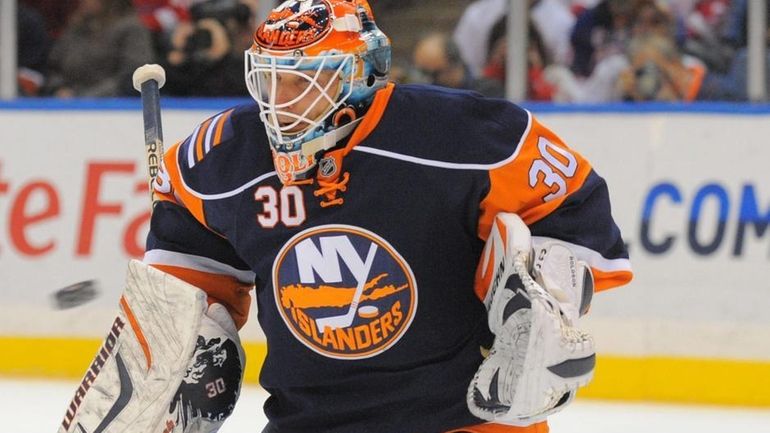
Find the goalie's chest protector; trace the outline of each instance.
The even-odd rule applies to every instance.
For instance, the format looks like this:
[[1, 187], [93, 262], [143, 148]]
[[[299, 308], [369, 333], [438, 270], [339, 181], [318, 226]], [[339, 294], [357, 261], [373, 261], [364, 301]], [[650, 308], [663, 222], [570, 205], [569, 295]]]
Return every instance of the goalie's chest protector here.
[[[479, 422], [465, 408], [465, 391], [482, 358], [478, 346], [489, 343], [484, 307], [473, 291], [475, 270], [484, 244], [478, 233], [479, 205], [491, 187], [486, 166], [510, 157], [528, 124], [528, 113], [502, 101], [487, 102], [472, 94], [398, 85], [380, 110], [378, 123], [335, 169], [350, 173], [346, 191], [337, 194], [345, 203], [322, 208], [324, 198], [313, 195], [318, 185], [283, 186], [276, 175], [267, 175], [235, 197], [203, 201], [207, 222], [225, 236], [257, 275], [258, 319], [268, 341], [268, 354], [259, 382], [275, 396], [265, 407], [275, 431], [334, 431], [309, 423], [330, 417], [330, 425], [350, 425], [350, 431], [432, 431]], [[273, 168], [267, 144], [260, 141], [247, 147], [260, 154], [244, 158], [269, 173]], [[504, 126], [487, 119], [487, 110], [494, 110], [496, 120], [506, 110], [510, 122]], [[366, 409], [386, 407], [393, 409], [384, 414]], [[264, 135], [252, 126], [249, 134]], [[238, 113], [233, 120], [238, 137]]]

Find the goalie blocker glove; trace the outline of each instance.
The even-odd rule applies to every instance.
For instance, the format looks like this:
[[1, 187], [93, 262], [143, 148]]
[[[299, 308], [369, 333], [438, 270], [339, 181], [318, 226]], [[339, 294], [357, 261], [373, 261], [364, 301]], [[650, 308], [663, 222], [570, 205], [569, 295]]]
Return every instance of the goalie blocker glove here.
[[106, 339], [78, 388], [59, 428], [58, 433], [205, 433], [217, 431], [232, 411], [239, 395], [245, 359], [235, 325], [226, 309], [220, 304], [207, 305], [207, 295], [196, 287], [133, 259], [129, 264], [126, 288], [120, 302], [119, 312]]
[[[488, 421], [517, 426], [531, 425], [562, 409], [573, 399], [577, 389], [592, 380], [595, 363], [594, 342], [590, 335], [575, 327], [578, 316], [587, 310], [593, 290], [593, 282], [589, 267], [574, 256], [567, 246], [557, 241], [547, 241], [532, 252], [530, 231], [516, 214], [501, 213], [496, 218], [483, 254], [481, 269], [493, 269], [485, 301], [490, 329], [495, 335], [493, 346], [469, 385], [467, 397], [468, 406], [472, 414]], [[529, 273], [533, 267], [537, 280]]]

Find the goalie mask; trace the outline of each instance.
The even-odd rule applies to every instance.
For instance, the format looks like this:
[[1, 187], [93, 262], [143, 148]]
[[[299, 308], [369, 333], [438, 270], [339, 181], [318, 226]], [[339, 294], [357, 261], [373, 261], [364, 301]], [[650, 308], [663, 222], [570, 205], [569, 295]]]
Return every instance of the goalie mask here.
[[246, 83], [251, 95], [259, 105], [261, 119], [265, 127], [272, 148], [275, 167], [283, 183], [307, 179], [314, 175], [317, 163], [325, 152], [351, 133], [373, 100], [375, 92], [386, 85], [390, 66], [390, 44], [388, 38], [375, 25], [371, 9], [366, 0], [287, 0], [273, 10], [265, 22], [255, 32], [253, 45], [245, 54]]

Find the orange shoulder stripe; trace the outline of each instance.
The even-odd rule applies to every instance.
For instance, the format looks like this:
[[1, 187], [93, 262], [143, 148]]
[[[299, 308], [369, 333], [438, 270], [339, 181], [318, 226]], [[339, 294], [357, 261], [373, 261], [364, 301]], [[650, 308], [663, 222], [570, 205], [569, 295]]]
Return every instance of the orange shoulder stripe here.
[[203, 147], [203, 142], [209, 127], [213, 119], [208, 119], [201, 125], [197, 137], [195, 138], [196, 154], [196, 162], [200, 162], [204, 156]]
[[201, 198], [196, 197], [186, 190], [181, 178], [182, 174], [178, 162], [178, 152], [182, 142], [178, 142], [168, 149], [164, 156], [165, 165], [174, 190], [176, 194], [182, 202], [181, 204], [190, 211], [193, 216], [202, 224], [207, 227], [203, 207], [203, 202]]
[[218, 122], [212, 145], [212, 147], [216, 146], [220, 144], [225, 123], [233, 112], [233, 109], [230, 109], [222, 115]]
[[207, 292], [209, 305], [213, 303], [219, 303], [226, 307], [233, 319], [238, 329], [242, 328], [248, 319], [249, 309], [251, 301], [250, 291], [254, 286], [245, 285], [233, 277], [219, 274], [205, 272], [177, 266], [153, 264], [153, 267], [178, 278]]
[[391, 82], [376, 93], [371, 105], [360, 124], [356, 128], [351, 137], [343, 152], [343, 156], [349, 154], [352, 149], [366, 138], [376, 127], [379, 123], [383, 115], [394, 89], [395, 85]]
[[559, 207], [569, 195], [580, 188], [584, 183], [592, 169], [588, 161], [568, 147], [557, 135], [541, 124], [532, 115], [529, 133], [522, 141], [515, 159], [503, 166], [490, 170], [490, 191], [480, 204], [481, 212], [478, 229], [479, 238], [486, 239], [491, 229], [493, 219], [500, 212], [510, 212], [518, 214], [528, 226], [545, 217]]

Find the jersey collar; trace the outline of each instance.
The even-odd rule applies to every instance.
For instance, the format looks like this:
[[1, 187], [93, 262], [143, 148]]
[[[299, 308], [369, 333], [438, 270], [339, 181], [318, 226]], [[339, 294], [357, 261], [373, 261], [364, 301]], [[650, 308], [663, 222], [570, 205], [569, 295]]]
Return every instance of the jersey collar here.
[[353, 148], [367, 138], [380, 122], [394, 89], [395, 84], [391, 82], [376, 93], [370, 107], [353, 133], [343, 151], [343, 157], [351, 152]]

